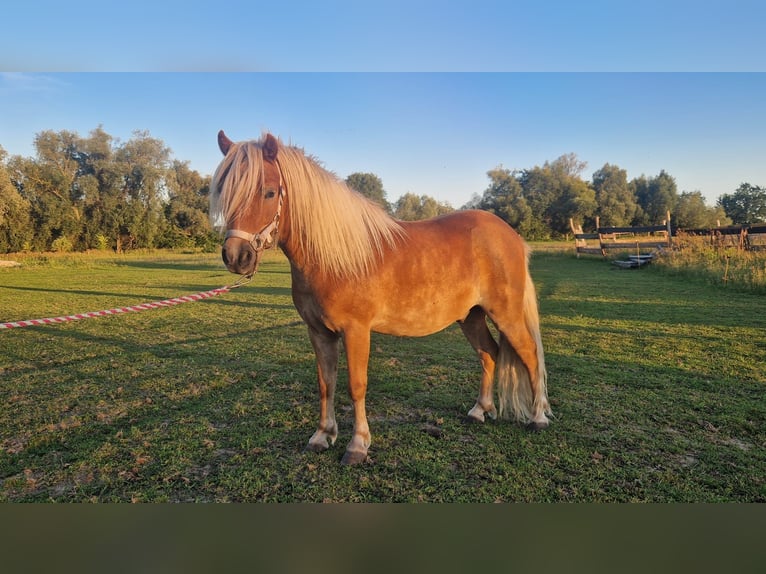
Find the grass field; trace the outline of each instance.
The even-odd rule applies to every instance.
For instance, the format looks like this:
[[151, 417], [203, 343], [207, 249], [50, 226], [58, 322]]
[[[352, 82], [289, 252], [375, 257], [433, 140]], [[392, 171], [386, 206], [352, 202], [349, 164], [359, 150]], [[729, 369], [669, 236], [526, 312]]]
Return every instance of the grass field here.
[[766, 251], [761, 250], [744, 251], [733, 246], [711, 245], [710, 238], [689, 236], [679, 233], [674, 239], [674, 248], [666, 251], [654, 262], [663, 268], [665, 273], [680, 275], [720, 287], [766, 295]]
[[[427, 502], [598, 501], [766, 501], [766, 299], [761, 295], [734, 291], [652, 269], [617, 270], [601, 259], [538, 246], [531, 267], [538, 289], [554, 419], [548, 431], [532, 434], [509, 422], [466, 423], [464, 416], [475, 400], [480, 372], [477, 360], [457, 326], [422, 340], [373, 336], [367, 406], [373, 438], [370, 463], [350, 468], [338, 464], [351, 433], [352, 413], [342, 374], [337, 406], [341, 436], [333, 449], [320, 455], [302, 451], [316, 424], [318, 410], [313, 355], [304, 327], [291, 303], [289, 266], [279, 254], [268, 258], [250, 285], [215, 298], [170, 308], [63, 324], [0, 331], [0, 501], [376, 501]], [[233, 281], [214, 254], [147, 253], [122, 256], [97, 254], [21, 259], [22, 267], [0, 269], [0, 321], [49, 317], [137, 304], [216, 288]]]

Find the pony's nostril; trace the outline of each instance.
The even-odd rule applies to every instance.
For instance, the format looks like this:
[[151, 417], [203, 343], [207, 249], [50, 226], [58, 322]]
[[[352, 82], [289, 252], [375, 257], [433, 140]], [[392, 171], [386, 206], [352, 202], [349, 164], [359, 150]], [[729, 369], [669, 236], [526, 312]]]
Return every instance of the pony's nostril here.
[[251, 262], [252, 257], [252, 253], [250, 249], [243, 249], [240, 254], [238, 261], [239, 263], [240, 269], [249, 269]]

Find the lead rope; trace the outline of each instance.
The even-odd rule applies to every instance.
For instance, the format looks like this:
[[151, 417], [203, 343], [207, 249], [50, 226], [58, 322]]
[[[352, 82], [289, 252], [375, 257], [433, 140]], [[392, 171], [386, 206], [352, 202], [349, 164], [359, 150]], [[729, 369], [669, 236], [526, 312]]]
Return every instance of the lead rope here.
[[193, 302], [221, 295], [249, 283], [252, 279], [252, 275], [241, 276], [234, 284], [212, 290], [155, 302], [151, 302], [130, 306], [58, 317], [26, 320], [21, 321], [0, 323], [0, 330], [24, 327], [55, 324], [69, 322], [89, 318], [94, 318], [133, 312], [137, 312], [172, 306], [184, 303]]

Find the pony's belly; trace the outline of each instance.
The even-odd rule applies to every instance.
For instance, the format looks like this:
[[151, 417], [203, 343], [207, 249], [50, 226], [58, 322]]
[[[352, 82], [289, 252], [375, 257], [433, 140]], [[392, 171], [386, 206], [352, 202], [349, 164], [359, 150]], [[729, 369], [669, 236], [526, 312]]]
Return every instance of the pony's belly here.
[[471, 308], [461, 309], [427, 309], [406, 311], [402, 309], [398, 313], [379, 318], [371, 323], [371, 330], [378, 333], [397, 336], [420, 337], [436, 333], [465, 318]]
[[[430, 335], [446, 328], [455, 322], [465, 319], [472, 307], [477, 304], [478, 292], [475, 284], [462, 282], [456, 273], [446, 279], [426, 288], [423, 283], [419, 284], [414, 280], [410, 283], [401, 283], [381, 291], [384, 295], [376, 301], [370, 298], [367, 302], [371, 311], [371, 330], [389, 335], [418, 337]], [[413, 285], [420, 287], [414, 289]]]
[[389, 325], [373, 326], [371, 331], [378, 333], [389, 335], [405, 337], [421, 337], [428, 336], [443, 330], [456, 321], [451, 321], [443, 324], [423, 325]]

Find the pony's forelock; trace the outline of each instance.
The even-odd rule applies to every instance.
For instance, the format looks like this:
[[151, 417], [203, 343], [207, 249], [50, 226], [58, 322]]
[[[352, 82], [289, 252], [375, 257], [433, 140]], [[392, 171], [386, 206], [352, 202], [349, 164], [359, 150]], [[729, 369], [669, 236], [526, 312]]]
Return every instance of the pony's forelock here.
[[244, 142], [239, 144], [234, 144], [233, 149], [223, 159], [216, 170], [211, 180], [210, 191], [210, 216], [212, 221], [217, 221], [224, 224], [239, 215], [254, 198], [263, 181], [263, 152], [261, 146], [254, 142]]

